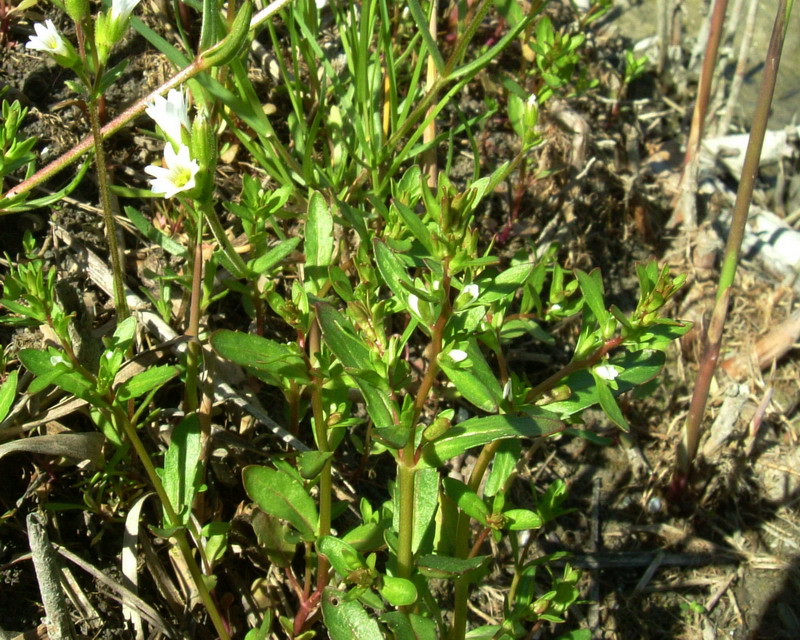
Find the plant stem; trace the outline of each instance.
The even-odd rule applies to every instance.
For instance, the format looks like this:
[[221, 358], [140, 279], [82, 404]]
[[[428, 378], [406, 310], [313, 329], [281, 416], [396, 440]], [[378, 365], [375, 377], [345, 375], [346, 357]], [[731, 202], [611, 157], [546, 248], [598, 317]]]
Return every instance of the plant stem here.
[[711, 382], [718, 360], [729, 301], [736, 271], [761, 153], [779, 66], [788, 17], [793, 5], [793, 0], [780, 0], [768, 48], [763, 75], [733, 212], [731, 228], [727, 239], [715, 305], [708, 333], [707, 348], [702, 358], [689, 413], [684, 426], [683, 438], [678, 446], [676, 468], [672, 487], [674, 496], [685, 487], [700, 438], [700, 429]]
[[[322, 391], [323, 381], [318, 371], [317, 358], [321, 348], [319, 325], [315, 318], [312, 323], [308, 338], [309, 366], [313, 382], [311, 392], [311, 400], [315, 434], [318, 450], [324, 453], [330, 452], [327, 426], [325, 422], [322, 401]], [[332, 495], [332, 461], [328, 459], [320, 472], [319, 487], [319, 526], [318, 539], [330, 534]], [[329, 560], [323, 555], [318, 552], [318, 564], [317, 587], [320, 592], [328, 584]]]
[[[114, 415], [133, 447], [150, 481], [158, 496], [170, 524], [174, 526], [178, 526], [179, 520], [168, 495], [144, 446], [133, 425], [122, 410], [115, 410]], [[188, 541], [185, 529], [178, 527], [174, 533], [180, 551], [186, 563], [199, 594], [214, 627], [221, 640], [229, 640], [230, 636], [204, 580]]]
[[197, 215], [197, 225], [193, 263], [192, 284], [188, 326], [185, 334], [189, 339], [187, 347], [186, 367], [187, 365], [184, 401], [184, 409], [186, 414], [196, 411], [198, 404], [197, 382], [200, 350], [199, 335], [201, 296], [203, 269], [202, 236], [202, 217]]
[[110, 189], [103, 143], [103, 138], [100, 127], [96, 100], [92, 99], [87, 104], [91, 124], [100, 199], [106, 230], [107, 240], [111, 257], [113, 279], [115, 308], [117, 312], [117, 322], [122, 322], [130, 315], [124, 290], [122, 262], [116, 236], [116, 226], [110, 200]]
[[415, 397], [408, 441], [398, 457], [397, 486], [400, 516], [399, 521], [397, 564], [398, 576], [407, 579], [411, 576], [413, 568], [413, 541], [416, 463], [416, 426], [439, 370], [438, 357], [442, 350], [443, 334], [452, 310], [450, 302], [450, 287], [449, 258], [443, 264], [442, 290], [444, 291], [442, 308], [432, 332], [429, 364]]
[[[208, 65], [197, 59], [149, 94], [140, 99], [99, 130], [101, 136], [103, 140], [119, 130], [143, 111], [153, 101], [156, 96], [160, 96], [206, 69]], [[7, 199], [29, 192], [35, 187], [40, 185], [68, 166], [92, 148], [95, 140], [94, 135], [89, 135], [69, 151], [38, 171], [34, 175], [11, 188], [2, 198]]]
[[694, 204], [695, 191], [690, 187], [695, 184], [698, 165], [695, 160], [702, 138], [704, 124], [717, 57], [717, 53], [721, 37], [727, 4], [727, 0], [715, 0], [708, 40], [699, 81], [698, 94], [694, 108], [691, 127], [686, 150], [683, 173], [681, 181], [683, 188], [678, 200], [673, 218], [677, 220], [682, 218], [685, 230], [692, 229], [697, 225], [696, 214], [696, 208]]

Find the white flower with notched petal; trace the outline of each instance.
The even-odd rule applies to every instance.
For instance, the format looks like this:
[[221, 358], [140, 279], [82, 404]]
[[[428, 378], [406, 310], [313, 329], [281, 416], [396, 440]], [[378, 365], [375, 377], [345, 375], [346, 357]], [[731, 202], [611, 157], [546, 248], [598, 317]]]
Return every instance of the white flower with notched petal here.
[[26, 44], [26, 48], [45, 52], [54, 55], [69, 57], [70, 52], [65, 41], [56, 28], [52, 20], [47, 19], [45, 23], [34, 23], [35, 36], [31, 36], [29, 40]]
[[416, 316], [420, 316], [419, 299], [417, 295], [412, 293], [408, 297], [408, 302], [409, 306]]
[[169, 143], [164, 150], [164, 157], [166, 168], [153, 165], [145, 167], [145, 172], [155, 178], [151, 182], [151, 190], [157, 194], [162, 194], [166, 198], [170, 198], [181, 192], [192, 189], [195, 185], [195, 176], [199, 170], [199, 164], [191, 158], [189, 148], [184, 145], [180, 145], [177, 153]]
[[479, 288], [477, 284], [471, 283], [463, 287], [463, 293], [467, 294], [472, 297], [472, 302], [478, 298], [480, 292]]
[[605, 380], [611, 381], [615, 380], [619, 376], [619, 372], [615, 366], [609, 365], [600, 365], [595, 368], [595, 373], [601, 378]]
[[192, 131], [188, 113], [188, 108], [186, 96], [182, 91], [173, 89], [169, 91], [167, 97], [156, 96], [153, 103], [146, 108], [146, 112], [157, 124], [172, 143], [179, 146], [182, 144], [182, 127], [188, 132]]
[[452, 349], [448, 352], [448, 356], [456, 363], [462, 362], [467, 359], [468, 355], [464, 350], [458, 349]]
[[123, 22], [130, 16], [135, 8], [139, 4], [140, 0], [112, 0], [112, 3], [110, 15], [112, 20]]

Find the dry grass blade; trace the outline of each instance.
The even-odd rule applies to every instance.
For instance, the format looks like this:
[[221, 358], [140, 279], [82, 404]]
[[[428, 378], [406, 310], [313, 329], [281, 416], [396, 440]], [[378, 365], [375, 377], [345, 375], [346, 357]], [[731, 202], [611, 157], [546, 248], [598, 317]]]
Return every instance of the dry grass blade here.
[[57, 552], [62, 556], [82, 569], [113, 592], [115, 598], [130, 608], [136, 609], [142, 617], [146, 619], [154, 628], [170, 638], [176, 638], [180, 637], [174, 630], [168, 622], [164, 620], [158, 612], [141, 598], [129, 589], [108, 577], [100, 570], [65, 548], [58, 545], [54, 545]]
[[106, 438], [100, 433], [94, 432], [86, 433], [61, 433], [21, 439], [5, 443], [0, 446], [0, 458], [15, 452], [25, 452], [56, 456], [62, 456], [78, 462], [88, 460], [96, 467], [101, 467], [105, 461], [101, 451]]
[[[150, 492], [136, 500], [125, 519], [125, 532], [123, 537], [121, 557], [121, 567], [126, 586], [134, 593], [138, 593], [138, 562], [137, 545], [139, 530], [139, 522], [142, 509], [146, 500], [156, 493]], [[141, 640], [145, 637], [141, 616], [136, 610], [123, 603], [123, 615], [133, 626], [137, 640]]]

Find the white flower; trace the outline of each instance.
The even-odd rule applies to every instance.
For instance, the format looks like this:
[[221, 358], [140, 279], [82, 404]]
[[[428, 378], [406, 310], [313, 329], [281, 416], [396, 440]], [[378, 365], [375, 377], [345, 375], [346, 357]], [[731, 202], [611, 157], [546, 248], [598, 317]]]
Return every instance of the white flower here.
[[510, 378], [505, 384], [503, 389], [502, 396], [503, 394], [503, 399], [507, 400], [511, 398], [512, 390], [512, 382]]
[[562, 308], [560, 304], [556, 303], [552, 305], [551, 304], [550, 311], [553, 312], [560, 311]]
[[189, 148], [181, 144], [177, 153], [169, 143], [164, 150], [164, 157], [166, 168], [153, 165], [145, 167], [145, 172], [154, 177], [151, 181], [151, 190], [157, 194], [162, 194], [166, 198], [170, 198], [180, 192], [192, 189], [195, 185], [195, 176], [199, 170], [199, 164], [191, 158]]
[[68, 57], [70, 53], [64, 40], [56, 28], [52, 20], [48, 19], [44, 24], [40, 23], [35, 23], [34, 28], [36, 35], [31, 37], [26, 44], [26, 48], [46, 52], [52, 55], [56, 55]]
[[538, 101], [537, 97], [535, 93], [533, 93], [528, 97], [527, 102], [527, 104], [528, 108], [534, 108], [538, 107]]
[[318, 11], [324, 8], [328, 4], [328, 0], [315, 0], [316, 7]]
[[156, 96], [153, 103], [146, 108], [147, 115], [151, 117], [162, 130], [169, 140], [176, 145], [182, 145], [182, 127], [191, 132], [191, 125], [189, 119], [186, 95], [182, 91], [173, 89], [168, 94], [166, 99], [161, 96]]
[[455, 362], [458, 363], [462, 362], [467, 359], [468, 355], [464, 350], [458, 349], [452, 349], [448, 352], [448, 356]]
[[112, 0], [110, 15], [112, 21], [118, 21], [122, 22], [126, 21], [138, 4], [139, 4], [140, 0]]
[[477, 299], [480, 293], [478, 285], [473, 283], [463, 286], [462, 292], [470, 295], [473, 301]]
[[50, 356], [50, 362], [51, 366], [57, 366], [60, 364], [65, 364], [66, 362], [64, 358], [60, 355]]
[[601, 365], [595, 368], [596, 374], [601, 378], [610, 381], [612, 381], [618, 377], [619, 371], [614, 367], [610, 365]]
[[412, 293], [408, 297], [408, 302], [409, 306], [414, 313], [418, 316], [420, 316], [419, 299], [417, 295]]
[[437, 291], [441, 288], [440, 287], [441, 284], [439, 280], [434, 280], [432, 284], [432, 289], [433, 291]]

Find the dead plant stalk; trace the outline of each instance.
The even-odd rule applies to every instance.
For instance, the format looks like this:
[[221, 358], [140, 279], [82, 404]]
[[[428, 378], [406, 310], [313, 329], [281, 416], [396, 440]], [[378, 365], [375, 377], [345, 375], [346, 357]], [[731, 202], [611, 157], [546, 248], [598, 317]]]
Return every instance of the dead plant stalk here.
[[673, 496], [679, 495], [687, 485], [689, 475], [700, 437], [700, 429], [711, 382], [717, 364], [728, 307], [750, 206], [778, 71], [787, 22], [793, 5], [793, 0], [780, 0], [766, 57], [765, 66], [735, 203], [731, 228], [727, 240], [715, 304], [707, 336], [706, 348], [701, 361], [691, 406], [684, 427], [683, 438], [678, 447], [676, 469], [672, 484]]

